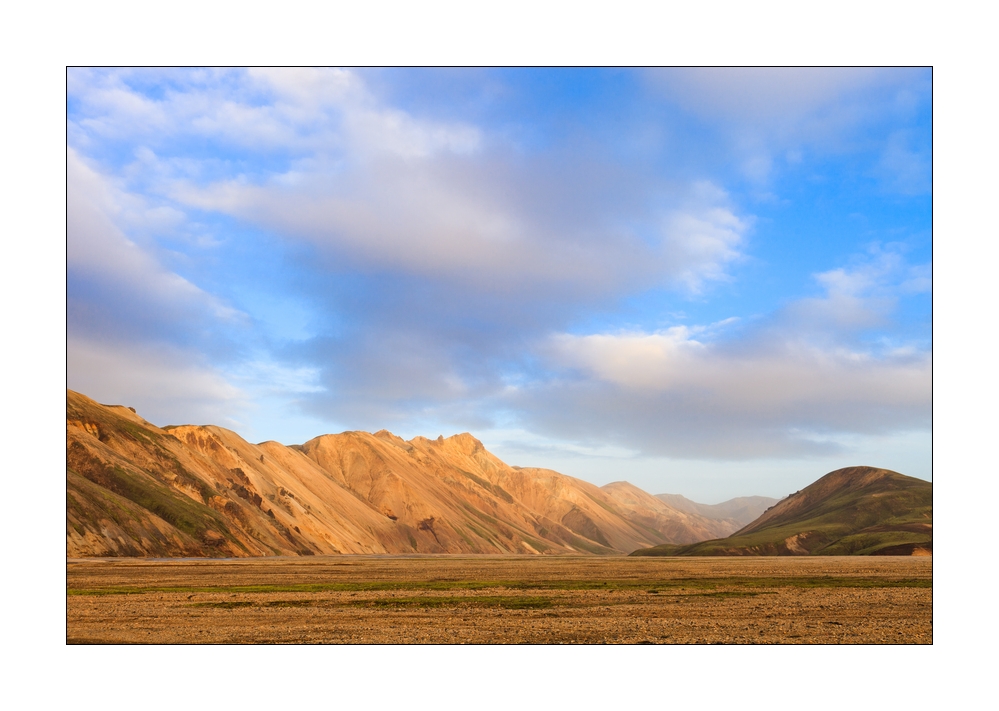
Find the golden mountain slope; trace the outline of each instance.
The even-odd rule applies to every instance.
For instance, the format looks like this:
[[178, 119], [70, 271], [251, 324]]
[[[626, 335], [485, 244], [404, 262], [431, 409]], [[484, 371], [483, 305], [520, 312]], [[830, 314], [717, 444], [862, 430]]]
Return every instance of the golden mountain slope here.
[[467, 433], [434, 440], [418, 437], [408, 442], [388, 432], [323, 435], [296, 447], [270, 442], [252, 445], [230, 431], [216, 426], [155, 427], [126, 407], [101, 405], [79, 393], [67, 391], [67, 555], [72, 556], [242, 556], [356, 553], [575, 553], [616, 554], [664, 543], [687, 543], [718, 536], [717, 521], [677, 511], [631, 485], [620, 483], [604, 488], [549, 470], [510, 467], [485, 450], [480, 442]]

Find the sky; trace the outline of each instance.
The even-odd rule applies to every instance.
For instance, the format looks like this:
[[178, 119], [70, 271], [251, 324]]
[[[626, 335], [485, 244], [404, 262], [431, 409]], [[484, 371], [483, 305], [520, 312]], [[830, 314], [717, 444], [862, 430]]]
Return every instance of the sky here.
[[219, 424], [254, 442], [300, 443], [327, 432], [388, 429], [406, 438], [470, 432], [510, 465], [547, 467], [600, 484], [626, 479], [652, 493], [679, 493], [708, 504], [743, 495], [785, 496], [838, 467], [866, 464], [931, 479], [931, 74], [930, 69], [69, 69], [67, 75], [67, 386], [105, 403], [130, 405], [154, 424]]

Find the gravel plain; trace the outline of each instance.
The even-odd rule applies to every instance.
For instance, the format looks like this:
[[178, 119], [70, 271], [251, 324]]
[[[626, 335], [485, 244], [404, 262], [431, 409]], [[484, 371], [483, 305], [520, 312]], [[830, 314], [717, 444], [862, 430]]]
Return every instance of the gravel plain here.
[[340, 556], [217, 560], [75, 559], [67, 562], [67, 643], [189, 643], [477, 644], [803, 643], [932, 644], [932, 557], [635, 558], [520, 556]]

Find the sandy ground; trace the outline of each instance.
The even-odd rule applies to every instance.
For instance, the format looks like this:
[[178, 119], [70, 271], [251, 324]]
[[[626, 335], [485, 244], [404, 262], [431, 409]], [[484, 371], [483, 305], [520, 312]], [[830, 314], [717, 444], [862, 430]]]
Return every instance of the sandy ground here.
[[686, 558], [455, 556], [342, 556], [338, 557], [219, 560], [72, 560], [67, 563], [67, 641], [71, 643], [474, 643], [628, 643], [932, 643], [932, 557]]

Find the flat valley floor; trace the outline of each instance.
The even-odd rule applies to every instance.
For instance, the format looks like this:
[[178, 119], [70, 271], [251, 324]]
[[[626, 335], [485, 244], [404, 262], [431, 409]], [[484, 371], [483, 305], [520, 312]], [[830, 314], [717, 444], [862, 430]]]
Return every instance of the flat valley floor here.
[[67, 562], [67, 643], [150, 643], [509, 644], [844, 643], [932, 644], [932, 557], [683, 558], [459, 556], [341, 556], [215, 560], [75, 559]]

